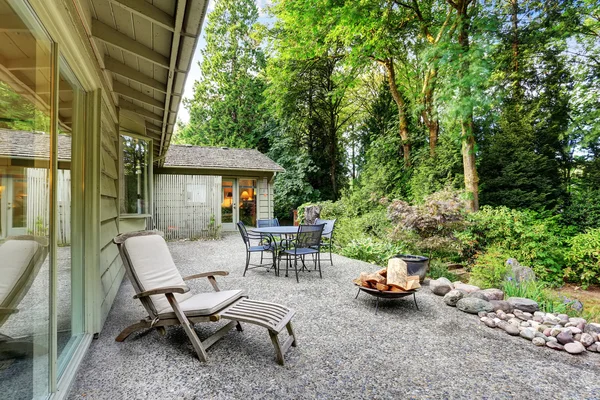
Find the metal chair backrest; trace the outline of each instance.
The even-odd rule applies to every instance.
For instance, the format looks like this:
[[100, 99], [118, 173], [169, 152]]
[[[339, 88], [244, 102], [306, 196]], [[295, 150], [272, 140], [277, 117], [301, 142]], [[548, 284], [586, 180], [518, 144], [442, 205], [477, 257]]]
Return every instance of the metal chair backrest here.
[[322, 236], [327, 238], [331, 238], [332, 236], [336, 219], [330, 220], [325, 220], [317, 219], [314, 224], [324, 224], [325, 226], [323, 230]]
[[256, 221], [257, 225], [257, 228], [269, 227], [280, 226], [277, 218], [272, 218], [274, 219], [261, 219]]
[[246, 246], [246, 247], [250, 246], [250, 241], [248, 233], [246, 228], [243, 222], [241, 221], [240, 221], [236, 224], [238, 227], [238, 229]]
[[296, 248], [308, 248], [316, 246], [320, 246], [321, 242], [321, 236], [325, 225], [323, 224], [313, 225], [300, 225], [296, 239]]

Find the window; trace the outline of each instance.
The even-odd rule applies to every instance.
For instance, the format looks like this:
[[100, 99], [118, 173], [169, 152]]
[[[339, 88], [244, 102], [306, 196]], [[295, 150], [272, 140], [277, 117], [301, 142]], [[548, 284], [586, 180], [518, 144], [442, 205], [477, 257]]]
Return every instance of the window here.
[[148, 214], [149, 196], [149, 187], [150, 149], [150, 143], [145, 140], [133, 137], [121, 135], [122, 151], [122, 162], [123, 178], [121, 182], [121, 214]]

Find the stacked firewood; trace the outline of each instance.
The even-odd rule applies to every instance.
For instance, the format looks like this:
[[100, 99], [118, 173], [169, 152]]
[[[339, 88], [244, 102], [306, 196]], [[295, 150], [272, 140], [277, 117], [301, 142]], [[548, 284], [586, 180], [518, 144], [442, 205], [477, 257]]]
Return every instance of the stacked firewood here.
[[376, 289], [382, 291], [402, 292], [416, 289], [420, 287], [419, 280], [419, 276], [408, 276], [406, 263], [403, 260], [396, 258], [389, 260], [387, 268], [384, 268], [374, 273], [362, 272], [359, 278], [352, 281], [356, 284], [363, 287]]

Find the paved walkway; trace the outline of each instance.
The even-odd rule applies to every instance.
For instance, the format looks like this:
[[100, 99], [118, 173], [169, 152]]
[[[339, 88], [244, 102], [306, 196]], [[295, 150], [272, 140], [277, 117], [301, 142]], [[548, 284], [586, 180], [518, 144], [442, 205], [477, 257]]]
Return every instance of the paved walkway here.
[[[153, 331], [133, 335], [123, 343], [113, 341], [120, 330], [144, 316], [142, 304], [131, 299], [134, 293], [129, 282], [124, 281], [99, 339], [93, 342], [70, 393], [72, 399], [291, 399], [309, 398], [330, 399], [462, 398], [535, 399], [600, 399], [600, 354], [571, 355], [537, 347], [526, 341], [483, 326], [477, 318], [446, 306], [425, 287], [417, 295], [420, 311], [416, 310], [410, 297], [380, 304], [379, 316], [374, 314], [374, 301], [363, 294], [355, 300], [356, 289], [350, 281], [362, 271], [373, 271], [378, 268], [366, 263], [334, 255], [334, 267], [324, 263], [323, 280], [315, 272], [301, 274], [299, 285], [293, 277], [277, 277], [262, 270], [255, 270], [242, 277], [245, 253], [240, 236], [229, 236], [219, 241], [179, 242], [168, 244], [182, 275], [215, 270], [229, 270], [232, 274], [219, 280], [223, 289], [244, 288], [251, 298], [282, 303], [297, 310], [295, 324], [300, 346], [287, 352], [285, 368], [275, 363], [273, 349], [266, 330], [246, 324], [244, 332], [232, 331], [208, 350], [209, 361], [206, 365], [199, 362], [181, 328], [170, 328], [166, 338]], [[213, 323], [195, 326], [201, 338], [214, 329]], [[192, 281], [192, 291], [211, 289], [206, 282]]]

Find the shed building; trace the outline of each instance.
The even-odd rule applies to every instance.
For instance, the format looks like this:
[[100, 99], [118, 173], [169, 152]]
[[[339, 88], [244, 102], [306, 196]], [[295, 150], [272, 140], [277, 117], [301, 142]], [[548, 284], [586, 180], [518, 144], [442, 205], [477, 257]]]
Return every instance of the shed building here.
[[164, 232], [167, 238], [172, 239], [207, 237], [215, 234], [219, 231], [234, 231], [239, 220], [248, 226], [255, 226], [257, 219], [273, 219], [274, 208], [273, 199], [273, 180], [277, 173], [285, 170], [265, 155], [254, 149], [242, 149], [222, 147], [206, 147], [187, 145], [171, 145], [162, 167], [154, 169], [154, 210], [153, 215], [155, 227]]

